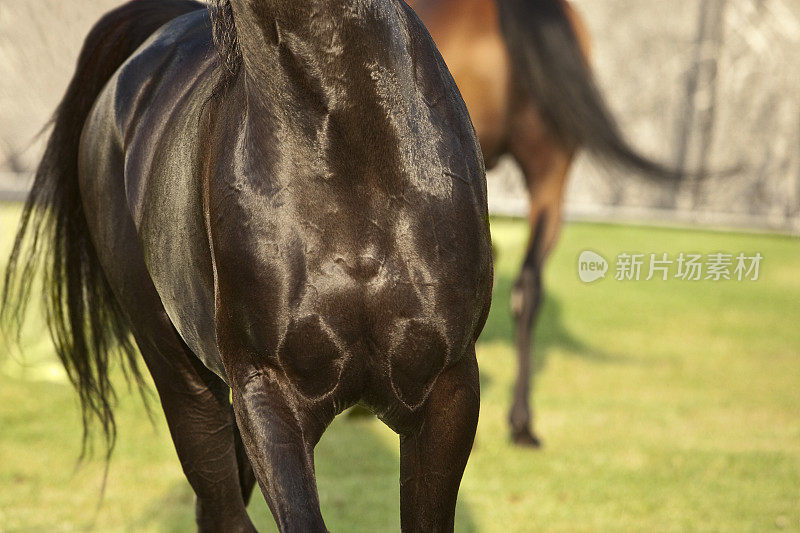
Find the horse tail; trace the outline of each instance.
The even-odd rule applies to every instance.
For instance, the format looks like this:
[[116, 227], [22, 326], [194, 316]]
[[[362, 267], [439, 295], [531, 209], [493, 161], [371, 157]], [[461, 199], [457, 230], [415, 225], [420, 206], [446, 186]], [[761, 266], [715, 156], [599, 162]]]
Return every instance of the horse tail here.
[[514, 84], [534, 100], [543, 119], [552, 132], [568, 146], [584, 148], [603, 159], [635, 169], [654, 177], [677, 179], [681, 174], [651, 160], [637, 152], [623, 137], [596, 83], [574, 27], [566, 0], [497, 0], [502, 31], [508, 46], [515, 74]]
[[83, 125], [98, 95], [117, 69], [157, 28], [190, 6], [195, 9], [203, 5], [192, 2], [153, 0], [136, 0], [108, 13], [90, 31], [81, 50], [74, 75], [50, 122], [52, 130], [25, 204], [5, 275], [1, 301], [0, 323], [18, 339], [36, 272], [41, 265], [45, 314], [57, 354], [79, 396], [83, 422], [83, 454], [87, 449], [90, 421], [96, 417], [100, 422], [109, 455], [114, 446], [116, 431], [112, 407], [116, 396], [108, 375], [113, 354], [117, 354], [126, 377], [142, 390], [143, 378], [139, 370], [126, 319], [108, 284], [91, 240], [79, 190], [78, 171], [78, 152]]

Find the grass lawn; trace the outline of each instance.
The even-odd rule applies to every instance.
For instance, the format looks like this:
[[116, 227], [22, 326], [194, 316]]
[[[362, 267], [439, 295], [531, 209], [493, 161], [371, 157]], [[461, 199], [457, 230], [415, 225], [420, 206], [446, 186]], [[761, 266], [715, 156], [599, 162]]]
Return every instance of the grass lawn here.
[[[526, 237], [524, 223], [496, 218], [492, 224], [497, 253], [494, 307], [478, 349], [482, 378], [482, 412], [476, 443], [461, 489], [456, 530], [480, 532], [678, 530], [729, 531], [800, 530], [800, 241], [785, 237], [569, 223], [546, 271], [547, 298], [536, 338], [539, 373], [536, 380], [537, 427], [546, 444], [542, 452], [511, 448], [505, 422], [515, 366], [508, 298]], [[151, 424], [136, 394], [121, 386], [118, 410], [119, 443], [111, 464], [105, 498], [98, 508], [104, 465], [101, 457], [76, 466], [81, 435], [76, 398], [55, 362], [41, 321], [36, 316], [28, 326], [21, 356], [4, 348], [0, 360], [0, 531], [190, 531], [193, 527], [192, 495], [180, 469], [162, 416]], [[375, 420], [352, 421], [339, 418], [324, 436], [316, 456], [323, 513], [330, 529], [337, 532], [399, 531], [398, 438]], [[759, 282], [614, 281], [613, 260], [621, 252], [760, 252], [764, 257]], [[608, 278], [587, 286], [577, 278], [577, 256], [586, 248], [600, 253], [612, 262]], [[0, 206], [0, 271], [4, 264], [19, 211], [17, 206]], [[260, 531], [275, 530], [260, 493], [249, 508]]]

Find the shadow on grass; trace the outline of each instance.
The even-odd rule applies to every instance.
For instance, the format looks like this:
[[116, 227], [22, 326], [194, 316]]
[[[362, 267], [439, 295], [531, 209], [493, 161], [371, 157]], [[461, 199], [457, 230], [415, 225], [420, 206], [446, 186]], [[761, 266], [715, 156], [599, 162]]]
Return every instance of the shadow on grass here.
[[[573, 334], [565, 324], [562, 302], [549, 292], [545, 283], [543, 304], [534, 328], [533, 352], [534, 362], [532, 372], [536, 373], [544, 369], [551, 354], [556, 348], [567, 355], [605, 363], [626, 364], [639, 363], [640, 361], [627, 355], [612, 353], [600, 347], [591, 346]], [[514, 277], [498, 274], [495, 279], [492, 308], [479, 342], [487, 343], [500, 342], [514, 348], [514, 323], [510, 309], [510, 296], [514, 281]]]
[[[318, 484], [323, 515], [329, 530], [353, 532], [399, 531], [399, 454], [393, 443], [399, 447], [398, 440], [390, 435], [376, 418], [351, 419], [341, 415], [334, 422], [317, 447], [315, 457]], [[140, 516], [131, 526], [132, 530], [152, 530], [175, 533], [195, 530], [194, 517], [193, 493], [186, 481], [175, 484], [158, 502]], [[261, 493], [256, 486], [248, 511], [257, 529], [262, 532], [277, 531], [273, 519]], [[456, 531], [471, 533], [477, 531], [467, 505], [461, 498], [457, 510]]]

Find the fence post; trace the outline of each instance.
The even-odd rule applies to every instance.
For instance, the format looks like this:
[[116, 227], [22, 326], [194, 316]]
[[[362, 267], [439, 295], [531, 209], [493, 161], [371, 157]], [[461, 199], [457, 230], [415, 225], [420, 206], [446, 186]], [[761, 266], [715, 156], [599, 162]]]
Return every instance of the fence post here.
[[701, 0], [694, 56], [686, 78], [686, 95], [682, 113], [678, 121], [675, 161], [676, 167], [682, 171], [687, 171], [694, 174], [676, 185], [672, 207], [689, 212], [696, 206], [703, 178], [708, 169], [709, 154], [713, 143], [717, 103], [717, 86], [718, 60], [723, 43], [724, 33], [724, 17], [727, 0]]

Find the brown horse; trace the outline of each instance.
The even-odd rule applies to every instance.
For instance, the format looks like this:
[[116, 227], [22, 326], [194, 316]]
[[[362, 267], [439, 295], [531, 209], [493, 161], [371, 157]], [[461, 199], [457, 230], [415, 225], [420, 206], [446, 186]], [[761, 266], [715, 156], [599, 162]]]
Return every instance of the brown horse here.
[[622, 137], [594, 81], [590, 68], [590, 39], [584, 22], [574, 8], [564, 0], [411, 0], [410, 4], [428, 28], [458, 85], [469, 111], [481, 144], [487, 168], [491, 168], [503, 154], [510, 154], [522, 169], [530, 199], [530, 236], [522, 268], [511, 297], [511, 306], [515, 319], [518, 374], [509, 416], [514, 443], [539, 447], [540, 441], [533, 431], [530, 403], [532, 328], [542, 300], [541, 276], [543, 264], [557, 240], [562, 223], [563, 193], [569, 169], [578, 148], [584, 148], [610, 162], [620, 163], [655, 176], [675, 178], [675, 173], [637, 154]]

